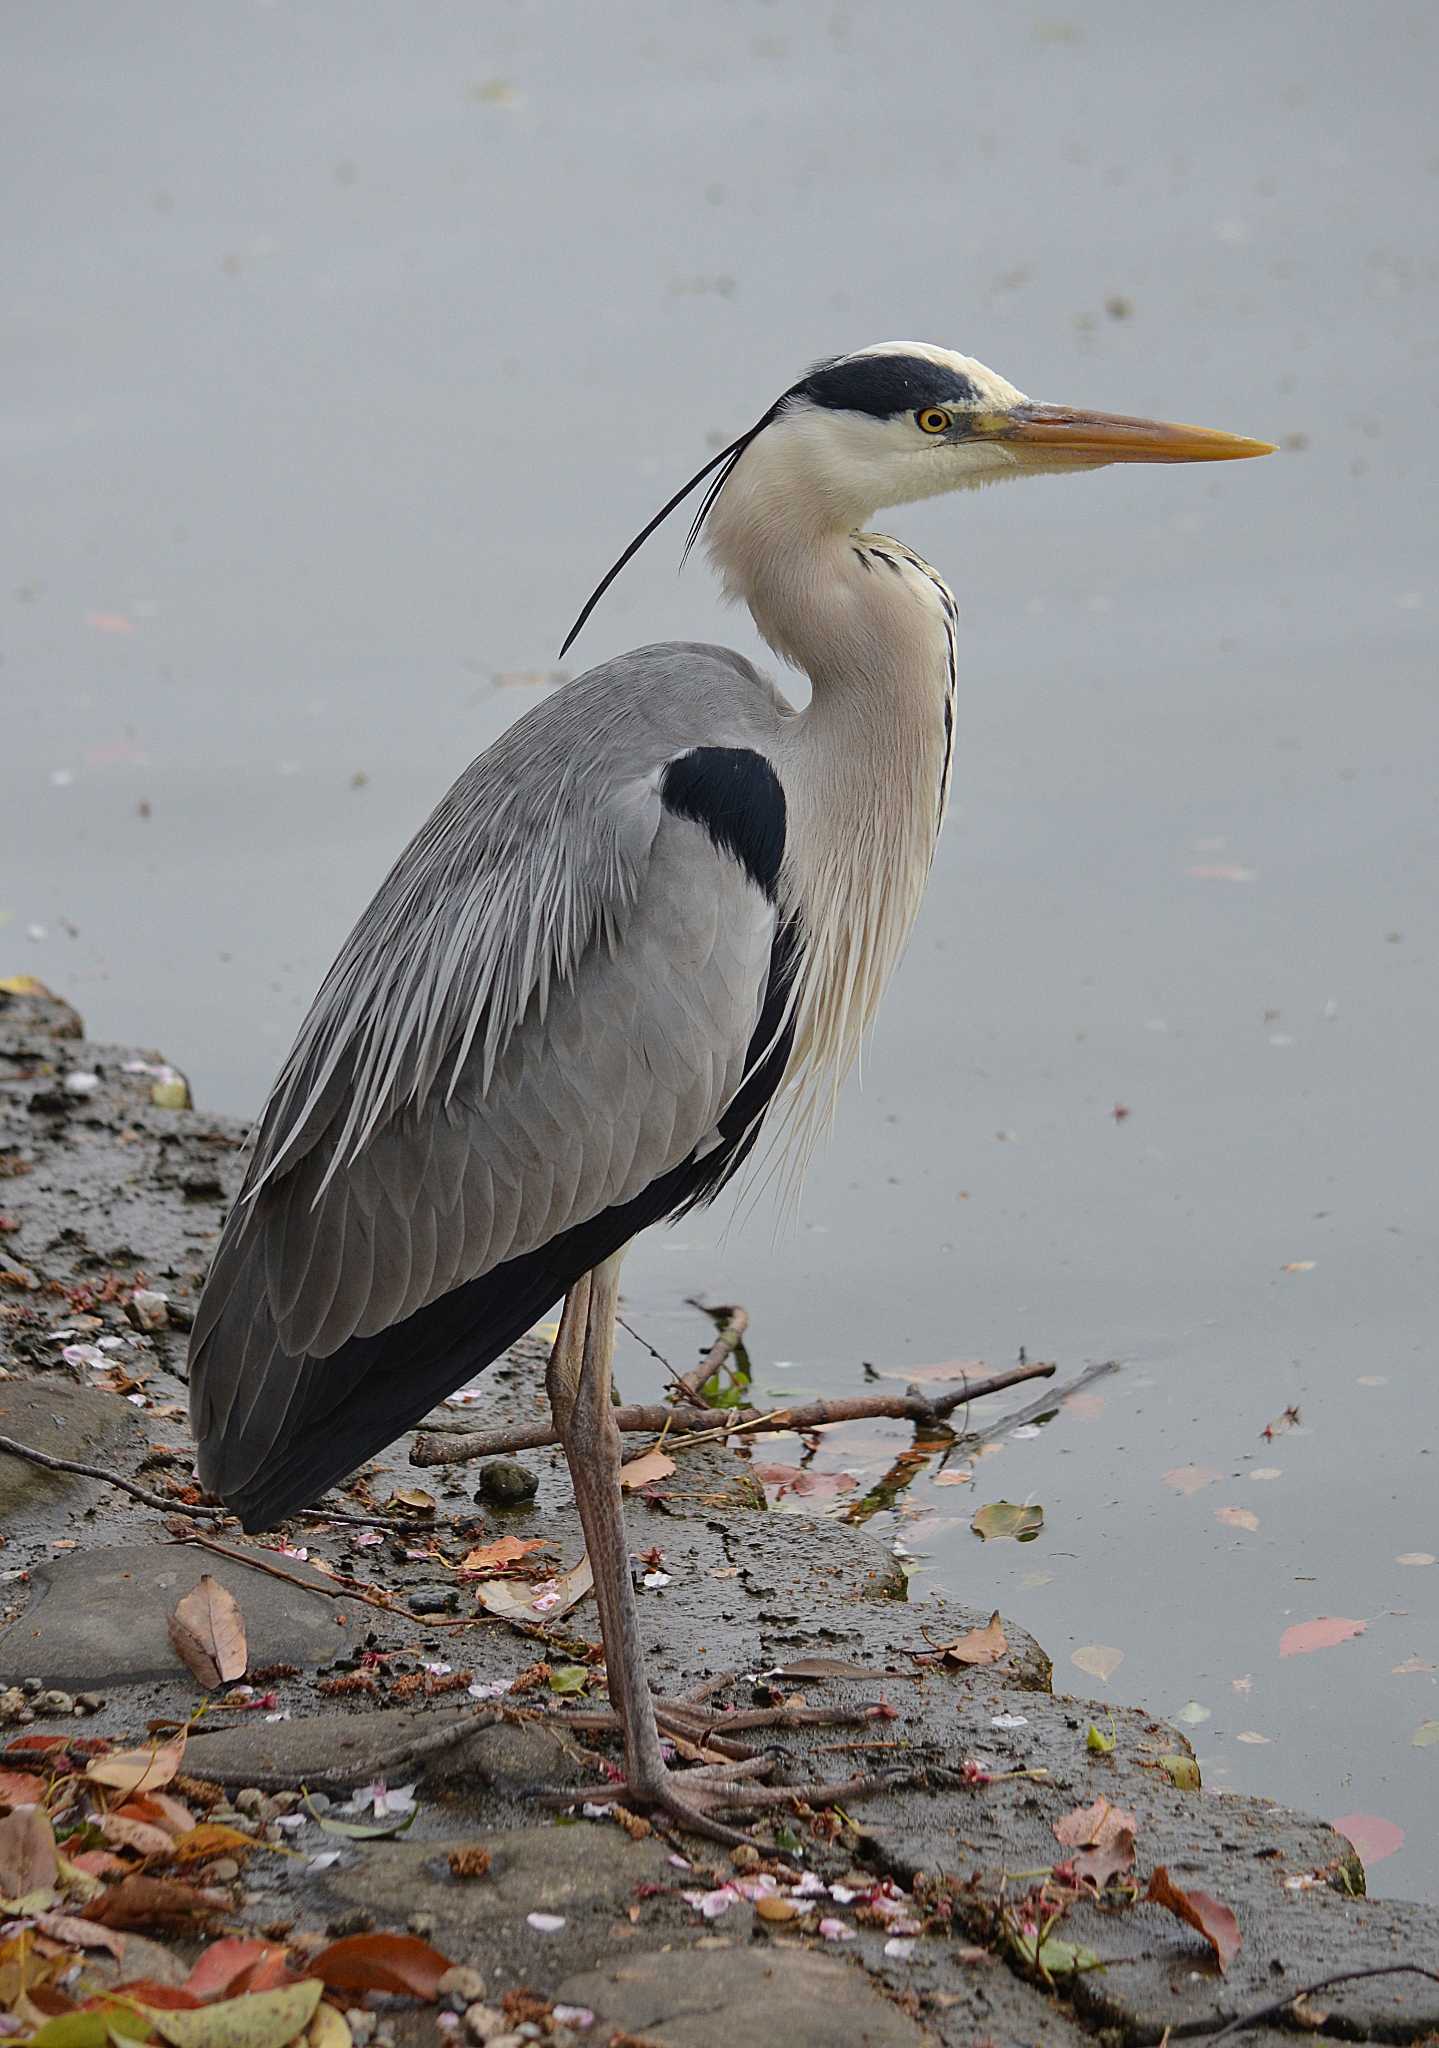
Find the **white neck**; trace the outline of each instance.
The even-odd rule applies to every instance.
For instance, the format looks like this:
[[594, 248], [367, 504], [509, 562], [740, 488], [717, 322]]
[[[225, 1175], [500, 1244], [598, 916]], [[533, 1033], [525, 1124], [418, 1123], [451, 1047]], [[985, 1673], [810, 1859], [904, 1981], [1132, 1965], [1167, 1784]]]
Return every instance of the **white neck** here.
[[730, 595], [746, 602], [762, 635], [782, 658], [809, 674], [813, 699], [784, 732], [778, 764], [788, 805], [784, 894], [804, 922], [805, 954], [796, 996], [796, 1041], [785, 1122], [798, 1169], [828, 1122], [840, 1082], [854, 1060], [919, 908], [947, 795], [953, 731], [956, 609], [942, 578], [899, 542], [860, 531], [847, 507], [799, 493], [778, 462], [764, 461], [762, 437], [737, 465], [706, 521], [706, 543]]

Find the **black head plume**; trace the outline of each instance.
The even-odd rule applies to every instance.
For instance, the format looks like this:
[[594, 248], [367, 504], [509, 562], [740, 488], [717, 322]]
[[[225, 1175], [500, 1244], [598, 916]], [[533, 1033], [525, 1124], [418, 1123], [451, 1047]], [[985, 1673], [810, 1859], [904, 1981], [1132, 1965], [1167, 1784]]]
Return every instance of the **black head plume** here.
[[615, 579], [650, 536], [705, 479], [715, 472], [692, 522], [681, 557], [682, 564], [701, 533], [705, 521], [735, 464], [756, 436], [771, 423], [790, 394], [786, 393], [756, 424], [712, 458], [679, 489], [628, 544], [591, 593], [559, 651], [562, 659]]

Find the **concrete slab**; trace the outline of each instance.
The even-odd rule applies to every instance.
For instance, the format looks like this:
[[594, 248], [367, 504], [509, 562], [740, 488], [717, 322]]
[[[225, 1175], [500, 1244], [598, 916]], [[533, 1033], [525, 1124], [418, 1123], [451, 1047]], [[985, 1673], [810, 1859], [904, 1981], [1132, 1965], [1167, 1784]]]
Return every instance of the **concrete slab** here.
[[[244, 1615], [252, 1665], [286, 1661], [310, 1667], [354, 1650], [364, 1634], [366, 1609], [275, 1577], [253, 1566], [184, 1544], [158, 1542], [74, 1552], [35, 1567], [27, 1611], [0, 1636], [0, 1669], [16, 1678], [34, 1676], [69, 1691], [171, 1681], [197, 1696], [198, 1690], [168, 1641], [167, 1621], [177, 1602], [207, 1571], [236, 1597]], [[320, 1588], [327, 1582], [300, 1563], [285, 1567]]]
[[[136, 1410], [113, 1395], [50, 1376], [41, 1381], [0, 1380], [0, 1433], [48, 1455], [90, 1463], [102, 1463], [143, 1438]], [[95, 1497], [95, 1481], [48, 1471], [0, 1451], [0, 1524], [10, 1541], [22, 1539], [41, 1526], [52, 1535], [69, 1512]]]
[[602, 1968], [565, 1979], [555, 1994], [561, 2001], [591, 2007], [602, 2025], [616, 2026], [661, 2048], [734, 2048], [737, 2041], [784, 2044], [786, 2048], [924, 2048], [926, 2031], [876, 1990], [858, 1966], [796, 1945], [767, 1944], [750, 1947], [644, 1951], [606, 1962]]

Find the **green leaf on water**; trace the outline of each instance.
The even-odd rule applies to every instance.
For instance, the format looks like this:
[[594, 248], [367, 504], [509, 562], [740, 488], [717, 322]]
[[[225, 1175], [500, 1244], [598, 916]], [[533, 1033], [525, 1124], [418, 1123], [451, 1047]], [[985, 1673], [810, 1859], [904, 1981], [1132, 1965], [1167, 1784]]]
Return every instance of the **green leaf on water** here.
[[1429, 1719], [1420, 1724], [1412, 1738], [1412, 1746], [1428, 1746], [1439, 1744], [1439, 1719]]
[[1201, 1777], [1199, 1765], [1192, 1756], [1178, 1753], [1162, 1755], [1158, 1760], [1159, 1766], [1179, 1790], [1201, 1790]]
[[1044, 1510], [1037, 1504], [1016, 1504], [1004, 1501], [983, 1505], [972, 1515], [971, 1524], [972, 1531], [984, 1540], [1010, 1538], [1022, 1542], [1034, 1541], [1044, 1525]]

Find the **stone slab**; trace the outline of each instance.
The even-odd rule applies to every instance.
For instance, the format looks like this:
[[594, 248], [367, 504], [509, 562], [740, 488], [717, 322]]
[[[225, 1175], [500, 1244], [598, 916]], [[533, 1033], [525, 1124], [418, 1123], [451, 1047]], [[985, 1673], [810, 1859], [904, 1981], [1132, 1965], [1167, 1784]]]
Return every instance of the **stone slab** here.
[[766, 1944], [732, 1948], [644, 1950], [607, 1961], [601, 1968], [565, 1979], [555, 1995], [562, 2001], [590, 2007], [596, 2013], [601, 2040], [608, 2023], [659, 2048], [736, 2048], [736, 2043], [784, 2044], [784, 2048], [925, 2048], [925, 2030], [876, 1990], [860, 1968], [837, 1957], [794, 1945]]
[[[263, 1873], [250, 1866], [261, 1921], [266, 1917], [264, 1886], [273, 1886], [274, 1907], [330, 1918], [358, 1909], [373, 1913], [377, 1927], [403, 1927], [408, 1917], [421, 1912], [433, 1920], [432, 1940], [450, 1957], [482, 1971], [492, 2001], [512, 1987], [552, 1992], [560, 1979], [595, 1967], [617, 1947], [643, 1938], [625, 1913], [638, 1888], [668, 1888], [679, 1881], [666, 1845], [654, 1838], [633, 1842], [614, 1826], [578, 1822], [570, 1826], [537, 1825], [481, 1830], [418, 1844], [411, 1838], [358, 1844], [323, 1874]], [[488, 1877], [457, 1880], [447, 1867], [449, 1850], [479, 1844], [492, 1856]], [[531, 1912], [556, 1916], [565, 1924], [552, 1933], [529, 1926]]]
[[[45, 1454], [100, 1465], [143, 1436], [136, 1410], [115, 1396], [53, 1377], [40, 1381], [0, 1380], [0, 1432]], [[51, 1529], [70, 1511], [94, 1496], [97, 1483], [81, 1476], [50, 1472], [0, 1451], [0, 1525], [9, 1540], [17, 1540], [43, 1520]]]
[[[244, 1617], [252, 1665], [283, 1661], [311, 1667], [351, 1651], [364, 1635], [366, 1608], [275, 1577], [255, 1567], [185, 1544], [149, 1543], [73, 1552], [34, 1567], [30, 1602], [24, 1614], [0, 1636], [0, 1669], [11, 1682], [28, 1675], [68, 1690], [173, 1681], [197, 1697], [200, 1688], [180, 1664], [168, 1640], [167, 1619], [177, 1603], [207, 1571], [236, 1597]], [[320, 1589], [327, 1582], [304, 1565], [287, 1561], [286, 1569]]]

